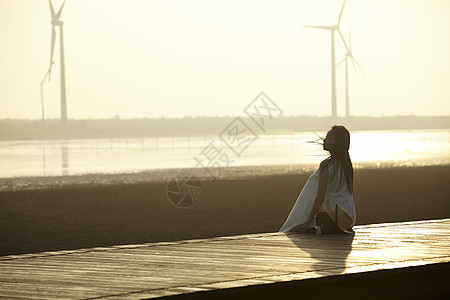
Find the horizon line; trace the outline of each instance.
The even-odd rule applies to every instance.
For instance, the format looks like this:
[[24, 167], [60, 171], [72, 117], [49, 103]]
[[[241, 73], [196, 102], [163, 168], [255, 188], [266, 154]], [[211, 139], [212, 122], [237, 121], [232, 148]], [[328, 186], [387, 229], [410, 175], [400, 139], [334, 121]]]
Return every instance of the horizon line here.
[[[236, 117], [250, 118], [247, 116], [234, 115], [216, 116], [210, 116], [204, 115], [202, 116], [193, 116], [171, 117], [159, 116], [161, 117], [144, 117], [124, 118], [113, 116], [115, 117], [103, 118], [68, 118], [67, 121], [83, 121], [90, 120], [94, 121], [109, 120], [121, 121], [132, 120], [157, 120], [168, 119], [172, 120], [179, 119], [177, 120], [186, 119], [206, 119], [215, 118], [219, 119], [224, 118], [238, 118]], [[383, 118], [406, 117], [426, 117], [432, 118], [434, 117], [439, 118], [446, 117], [450, 117], [450, 115], [423, 115], [407, 114], [403, 115], [400, 114], [396, 115], [389, 115], [375, 116], [363, 115], [341, 116], [335, 117], [338, 119], [365, 118]], [[0, 118], [0, 121], [45, 121], [61, 121], [61, 118], [50, 118], [43, 120], [39, 118], [30, 118], [26, 119], [22, 118]], [[331, 116], [309, 115], [284, 115], [276, 118], [292, 118], [303, 117], [326, 118], [335, 118]]]

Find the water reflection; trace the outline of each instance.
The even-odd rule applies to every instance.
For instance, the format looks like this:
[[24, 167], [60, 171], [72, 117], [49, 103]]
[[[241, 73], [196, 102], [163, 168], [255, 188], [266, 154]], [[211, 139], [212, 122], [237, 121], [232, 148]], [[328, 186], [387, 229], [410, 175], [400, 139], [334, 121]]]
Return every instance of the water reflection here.
[[[61, 147], [61, 164], [62, 174], [63, 176], [67, 176], [69, 173], [69, 153], [67, 144], [65, 144]], [[65, 142], [67, 143], [67, 141]]]
[[[65, 140], [19, 141], [0, 141], [0, 178], [20, 176], [44, 176], [73, 175], [93, 173], [122, 173], [155, 169], [180, 168], [191, 168], [195, 166], [194, 156], [198, 155], [209, 143], [213, 142], [216, 147], [227, 153], [233, 163], [229, 166], [271, 166], [276, 165], [313, 170], [327, 156], [320, 146], [306, 142], [316, 139], [315, 133], [310, 132], [274, 135], [261, 135], [238, 157], [216, 136], [168, 137], [150, 138]], [[402, 166], [421, 166], [450, 164], [450, 130], [378, 131], [352, 132], [350, 154], [355, 168]]]

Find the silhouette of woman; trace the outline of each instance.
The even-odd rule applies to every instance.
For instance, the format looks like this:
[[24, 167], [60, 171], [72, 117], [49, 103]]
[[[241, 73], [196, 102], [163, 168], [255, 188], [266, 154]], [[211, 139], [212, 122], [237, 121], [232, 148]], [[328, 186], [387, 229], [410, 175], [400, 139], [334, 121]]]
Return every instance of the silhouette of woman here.
[[350, 143], [350, 134], [344, 126], [335, 125], [327, 133], [326, 137], [323, 141], [323, 149], [329, 152], [330, 156], [321, 162], [320, 166], [310, 177], [301, 192], [286, 221], [279, 231], [284, 232], [307, 232], [319, 234], [332, 233], [351, 233], [356, 220], [356, 214], [353, 193], [353, 169], [351, 160], [348, 152]]

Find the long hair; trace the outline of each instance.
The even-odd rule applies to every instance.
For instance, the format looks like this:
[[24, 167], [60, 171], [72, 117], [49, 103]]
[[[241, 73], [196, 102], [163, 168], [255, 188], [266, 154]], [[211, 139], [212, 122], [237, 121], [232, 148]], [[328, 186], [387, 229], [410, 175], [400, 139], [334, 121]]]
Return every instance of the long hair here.
[[329, 151], [331, 155], [330, 159], [338, 163], [339, 168], [343, 171], [347, 186], [350, 192], [353, 193], [353, 179], [354, 175], [352, 163], [348, 152], [350, 144], [350, 134], [348, 130], [344, 126], [340, 125], [334, 125], [330, 130], [334, 136], [336, 141], [335, 145], [332, 150]]

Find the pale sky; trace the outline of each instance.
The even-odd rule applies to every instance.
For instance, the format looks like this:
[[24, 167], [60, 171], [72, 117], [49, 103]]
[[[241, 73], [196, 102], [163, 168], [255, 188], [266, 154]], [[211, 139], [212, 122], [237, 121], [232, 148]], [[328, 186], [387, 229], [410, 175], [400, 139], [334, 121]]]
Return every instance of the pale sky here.
[[[93, 118], [111, 118], [119, 114], [121, 118], [243, 115], [243, 108], [263, 90], [288, 115], [329, 115], [331, 110], [330, 55], [330, 35], [328, 31], [306, 28], [301, 25], [334, 25], [343, 1], [331, 0], [307, 1], [292, 0], [272, 1], [250, 0], [140, 0], [67, 0], [63, 11], [68, 117], [76, 119]], [[367, 75], [350, 70], [350, 114], [371, 116], [394, 115], [450, 115], [450, 0], [348, 0], [342, 18], [341, 29], [347, 40], [351, 24], [352, 50]], [[49, 4], [47, 0], [0, 0], [0, 118], [41, 119], [40, 83], [49, 66], [51, 30]], [[60, 105], [59, 90], [59, 35], [57, 35], [52, 80], [44, 84], [46, 118], [59, 118]], [[338, 115], [344, 115], [344, 68], [341, 64], [337, 69]], [[336, 34], [336, 61], [344, 56], [343, 44]], [[53, 0], [56, 11], [63, 2]]]

